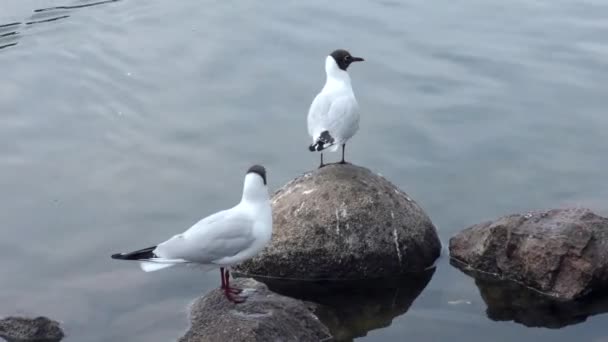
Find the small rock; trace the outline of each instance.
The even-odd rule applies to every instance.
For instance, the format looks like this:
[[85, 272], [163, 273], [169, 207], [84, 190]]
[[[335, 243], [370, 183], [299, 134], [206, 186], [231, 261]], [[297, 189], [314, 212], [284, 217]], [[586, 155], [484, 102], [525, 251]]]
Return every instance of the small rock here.
[[380, 278], [403, 275], [410, 272], [420, 272], [432, 265], [440, 254], [441, 246], [435, 227], [421, 207], [405, 193], [384, 178], [358, 166], [348, 164], [342, 165], [331, 164], [307, 173], [291, 181], [274, 194], [272, 200], [274, 230], [271, 243], [256, 257], [236, 267], [237, 272], [250, 276], [263, 276], [305, 280], [338, 279], [343, 280]]
[[27, 318], [23, 317], [8, 317], [0, 320], [0, 337], [4, 338], [7, 342], [59, 342], [64, 336], [64, 334], [60, 327], [59, 323], [46, 317]]
[[234, 279], [233, 284], [237, 287], [245, 289], [247, 299], [244, 303], [234, 304], [226, 299], [222, 291], [217, 289], [198, 299], [192, 304], [190, 317], [191, 323], [190, 328], [184, 336], [180, 338], [178, 342], [201, 342], [208, 341], [213, 342], [220, 341], [225, 342], [258, 341], [329, 341], [331, 337], [329, 331], [316, 316], [314, 312], [316, 305], [308, 303], [273, 293], [263, 284], [252, 279]]
[[491, 274], [520, 283], [544, 294], [562, 300], [571, 300], [605, 288], [608, 284], [608, 219], [597, 215], [586, 209], [555, 209], [550, 211], [511, 215], [465, 229], [450, 240], [450, 256], [457, 261], [456, 266], [463, 269], [471, 269]]

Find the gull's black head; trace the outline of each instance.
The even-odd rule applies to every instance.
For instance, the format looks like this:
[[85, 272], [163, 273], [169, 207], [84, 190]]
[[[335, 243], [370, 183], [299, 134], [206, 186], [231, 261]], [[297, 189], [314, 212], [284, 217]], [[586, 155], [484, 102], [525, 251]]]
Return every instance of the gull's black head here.
[[264, 167], [260, 165], [254, 165], [250, 167], [247, 173], [247, 174], [252, 173], [258, 174], [263, 180], [265, 186], [266, 185], [267, 185], [266, 175], [266, 171]]
[[346, 71], [348, 67], [351, 63], [356, 62], [364, 61], [364, 59], [359, 57], [354, 57], [346, 50], [342, 49], [339, 49], [334, 51], [330, 54], [336, 62], [339, 68], [345, 71]]

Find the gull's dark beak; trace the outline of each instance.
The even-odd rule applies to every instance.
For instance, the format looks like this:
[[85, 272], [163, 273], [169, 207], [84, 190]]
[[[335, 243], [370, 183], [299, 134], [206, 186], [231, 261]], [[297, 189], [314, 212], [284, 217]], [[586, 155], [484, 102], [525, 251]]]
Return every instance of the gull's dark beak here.
[[351, 58], [352, 62], [358, 62], [365, 61], [364, 58], [358, 57], [353, 57]]

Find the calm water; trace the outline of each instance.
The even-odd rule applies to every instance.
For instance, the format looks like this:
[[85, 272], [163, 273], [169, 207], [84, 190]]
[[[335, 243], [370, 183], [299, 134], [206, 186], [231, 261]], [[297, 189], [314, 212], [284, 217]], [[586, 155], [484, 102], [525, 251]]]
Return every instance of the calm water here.
[[[187, 326], [187, 304], [218, 285], [217, 274], [175, 270], [145, 275], [134, 264], [114, 262], [108, 256], [113, 252], [148, 246], [188, 227], [200, 218], [239, 200], [243, 173], [253, 161], [267, 165], [272, 190], [318, 164], [317, 156], [308, 152], [305, 116], [309, 103], [322, 84], [324, 56], [335, 48], [345, 47], [368, 61], [352, 67], [351, 73], [362, 111], [361, 129], [350, 145], [348, 159], [382, 174], [416, 198], [437, 225], [444, 243], [461, 228], [503, 214], [545, 207], [584, 206], [608, 215], [608, 114], [608, 3], [598, 0], [487, 1], [483, 0], [326, 2], [321, 0], [260, 2], [127, 0], [92, 7], [34, 13], [34, 9], [87, 3], [69, 0], [2, 0], [0, 24], [22, 23], [0, 30], [0, 35], [17, 31], [0, 39], [0, 53], [0, 223], [0, 314], [43, 314], [62, 321], [71, 341], [173, 341]], [[366, 341], [607, 341], [608, 314], [600, 314], [561, 329], [529, 328], [516, 322], [490, 320], [475, 281], [450, 266], [444, 256], [433, 278], [407, 310], [367, 312], [368, 320], [382, 316], [382, 324], [361, 325]], [[36, 24], [25, 23], [66, 17]]]

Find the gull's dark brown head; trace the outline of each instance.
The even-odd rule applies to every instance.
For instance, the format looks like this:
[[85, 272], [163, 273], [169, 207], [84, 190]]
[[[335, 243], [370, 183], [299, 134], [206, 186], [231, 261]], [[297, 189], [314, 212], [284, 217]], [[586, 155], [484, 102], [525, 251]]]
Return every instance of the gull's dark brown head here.
[[340, 69], [346, 71], [350, 64], [354, 62], [359, 62], [364, 61], [364, 59], [360, 57], [355, 57], [350, 54], [347, 50], [341, 49], [337, 49], [330, 54], [333, 58]]
[[264, 185], [267, 185], [266, 175], [266, 171], [264, 167], [260, 165], [252, 165], [247, 172], [247, 174], [253, 173], [258, 175], [263, 179]]

